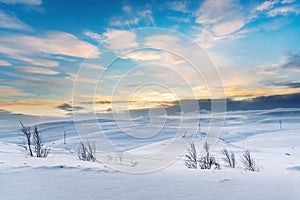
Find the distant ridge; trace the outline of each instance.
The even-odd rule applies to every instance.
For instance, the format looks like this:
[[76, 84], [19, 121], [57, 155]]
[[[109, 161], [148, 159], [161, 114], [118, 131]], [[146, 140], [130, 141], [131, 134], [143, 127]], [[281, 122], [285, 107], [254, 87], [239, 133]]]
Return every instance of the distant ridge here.
[[[294, 94], [282, 95], [262, 96], [250, 99], [242, 100], [238, 100], [226, 99], [227, 111], [248, 110], [263, 110], [279, 108], [300, 108], [300, 93], [296, 93]], [[197, 99], [200, 110], [204, 110], [211, 111], [211, 100], [198, 100]], [[172, 106], [166, 109], [168, 113], [180, 112], [180, 107], [179, 102]], [[189, 107], [188, 104], [193, 105], [194, 104], [196, 100], [184, 100], [180, 101], [181, 104], [185, 104], [185, 108]], [[190, 109], [189, 111], [190, 113], [194, 110]], [[216, 101], [222, 101], [220, 100], [213, 100]]]
[[252, 99], [241, 101], [236, 101], [228, 100], [227, 103], [227, 110], [231, 111], [238, 110], [261, 110], [279, 108], [300, 108], [300, 93], [294, 93], [296, 94], [281, 95], [265, 96], [257, 97]]

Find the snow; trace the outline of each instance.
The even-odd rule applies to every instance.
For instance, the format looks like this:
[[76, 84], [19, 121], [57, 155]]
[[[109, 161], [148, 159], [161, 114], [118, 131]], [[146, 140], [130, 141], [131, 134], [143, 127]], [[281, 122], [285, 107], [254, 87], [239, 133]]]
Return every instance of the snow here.
[[[300, 199], [300, 113], [298, 109], [273, 109], [275, 110], [237, 111], [227, 113], [225, 124], [221, 135], [213, 149], [212, 153], [221, 164], [221, 170], [211, 170], [189, 169], [185, 168], [183, 154], [177, 155], [179, 159], [165, 167], [150, 173], [127, 173], [109, 168], [109, 162], [88, 162], [79, 160], [76, 155], [71, 154], [69, 150], [78, 147], [79, 137], [72, 121], [47, 123], [38, 125], [44, 141], [52, 148], [48, 158], [32, 158], [24, 154], [17, 144], [21, 139], [18, 132], [19, 127], [8, 127], [0, 129], [0, 199], [135, 199], [247, 199]], [[151, 153], [165, 148], [172, 140], [172, 132], [177, 129], [176, 124], [177, 120], [176, 116], [172, 116], [167, 119], [163, 134], [155, 135], [148, 140], [138, 139], [124, 135], [111, 119], [101, 119], [101, 123], [110, 139], [127, 153], [134, 155]], [[244, 170], [240, 160], [241, 153], [247, 148], [255, 158], [259, 167], [259, 172], [249, 172]], [[225, 148], [236, 153], [237, 168], [233, 169], [226, 166], [222, 159], [224, 157], [220, 151]], [[201, 117], [201, 132], [207, 132], [209, 123], [204, 113]], [[204, 138], [198, 136], [195, 140], [198, 154], [201, 155], [201, 146]], [[63, 131], [67, 131], [67, 144], [63, 144]], [[186, 130], [192, 130], [191, 123], [184, 124]], [[193, 114], [185, 118], [193, 121]], [[282, 121], [283, 127], [280, 131], [279, 120]], [[81, 122], [88, 126], [90, 121]], [[139, 118], [141, 125], [145, 118]], [[131, 167], [133, 171], [136, 167]]]

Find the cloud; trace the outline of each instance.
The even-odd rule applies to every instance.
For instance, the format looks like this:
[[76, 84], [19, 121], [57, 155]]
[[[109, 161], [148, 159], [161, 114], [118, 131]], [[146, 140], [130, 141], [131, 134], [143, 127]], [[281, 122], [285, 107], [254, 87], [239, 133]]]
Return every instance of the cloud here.
[[146, 52], [148, 51], [144, 52], [139, 51], [135, 52], [131, 52], [127, 54], [121, 56], [121, 58], [126, 59], [131, 59], [137, 61], [146, 61], [157, 60], [161, 59], [161, 56], [156, 52]]
[[0, 109], [0, 114], [11, 114], [11, 112], [3, 109]]
[[188, 13], [189, 11], [187, 7], [187, 3], [189, 2], [182, 0], [184, 1], [180, 0], [182, 1], [177, 1], [167, 2], [166, 5], [168, 9], [179, 12]]
[[0, 53], [5, 54], [6, 56], [36, 65], [47, 66], [56, 66], [59, 64], [55, 61], [52, 61], [39, 58], [37, 57], [46, 57], [50, 55], [59, 55], [76, 57], [85, 58], [99, 58], [100, 52], [98, 48], [91, 44], [80, 40], [75, 36], [66, 32], [52, 31], [40, 36], [36, 36], [22, 35], [19, 34], [2, 36], [0, 39]]
[[33, 94], [28, 93], [11, 86], [0, 85], [0, 97], [3, 98], [15, 97], [22, 96], [29, 96]]
[[173, 16], [167, 16], [166, 18], [176, 22], [179, 23], [179, 22], [182, 23], [191, 23], [191, 19], [189, 17], [185, 17], [179, 16], [181, 17], [175, 16], [171, 15]]
[[281, 3], [284, 4], [294, 3], [296, 0], [282, 0]]
[[4, 60], [0, 60], [0, 66], [11, 66], [12, 64]]
[[300, 88], [285, 88], [284, 90], [281, 88], [239, 88], [235, 86], [231, 87], [225, 87], [225, 93], [227, 97], [238, 98], [242, 98], [249, 97], [253, 98], [254, 97], [262, 96], [281, 95], [291, 94], [298, 93], [300, 92]]
[[[35, 65], [40, 66], [51, 67], [55, 67], [59, 66], [60, 63], [56, 61], [52, 60], [45, 59], [39, 58], [32, 58], [28, 57], [25, 55], [18, 55], [17, 54], [9, 56], [14, 59], [15, 59], [25, 62]], [[0, 50], [1, 52], [1, 48], [0, 46]]]
[[276, 83], [272, 83], [272, 85], [277, 86], [281, 86], [289, 88], [300, 88], [300, 82], [274, 82]]
[[22, 72], [37, 74], [48, 75], [56, 75], [60, 73], [52, 69], [45, 68], [31, 67], [25, 66], [23, 67], [18, 67], [18, 70]]
[[[219, 42], [224, 42], [241, 38], [246, 36], [255, 29], [246, 28], [248, 24], [258, 19], [259, 15], [263, 14], [269, 17], [274, 17], [279, 15], [286, 16], [292, 14], [300, 15], [300, 9], [298, 4], [296, 4], [289, 0], [282, 2], [275, 0], [269, 0], [261, 3], [247, 4], [242, 4], [238, 1], [230, 0], [217, 0], [215, 1], [205, 0], [196, 13], [196, 23], [201, 24], [200, 33], [196, 33], [197, 41], [205, 48], [210, 48]], [[273, 30], [278, 29], [289, 22], [285, 19], [284, 23], [279, 23], [284, 21], [277, 20], [276, 22], [269, 22], [263, 26], [259, 27], [265, 30]]]
[[141, 61], [156, 61], [160, 60], [160, 64], [180, 64], [186, 62], [183, 58], [175, 55], [171, 53], [158, 51], [150, 51], [142, 50], [144, 51], [139, 51], [131, 52], [121, 56], [122, 59], [130, 59], [138, 62]]
[[196, 22], [200, 24], [209, 24], [218, 22], [232, 16], [235, 8], [236, 8], [236, 4], [234, 4], [234, 2], [230, 0], [219, 0], [213, 1], [208, 0], [204, 1], [200, 7], [200, 8], [196, 14]]
[[55, 100], [43, 99], [31, 98], [33, 99], [27, 98], [28, 99], [23, 98], [22, 100], [12, 100], [2, 101], [1, 104], [1, 108], [10, 111], [14, 113], [21, 113], [25, 115], [47, 116], [51, 116], [60, 117], [62, 116], [66, 113], [62, 111], [61, 112], [56, 108], [58, 105], [63, 104], [63, 101], [59, 100]]
[[283, 72], [291, 72], [289, 73], [299, 72], [300, 70], [300, 52], [287, 56], [279, 61], [278, 62], [274, 62], [266, 65], [259, 66], [257, 69], [257, 73], [260, 74], [273, 76], [276, 75], [278, 76], [282, 76]]
[[266, 1], [256, 7], [255, 10], [256, 11], [262, 12], [263, 11], [271, 9], [276, 3], [276, 1]]
[[300, 11], [299, 6], [295, 5], [291, 5], [287, 6], [283, 6], [277, 7], [269, 11], [268, 11], [267, 15], [270, 17], [274, 17], [279, 15], [286, 16], [291, 15], [289, 14], [294, 14], [299, 15], [300, 13]]
[[19, 19], [18, 19], [16, 15], [12, 13], [7, 13], [3, 11], [0, 10], [0, 28], [8, 29], [19, 30], [31, 30], [30, 26], [23, 22]]
[[138, 47], [138, 43], [136, 41], [136, 36], [134, 32], [125, 31], [119, 30], [110, 29], [103, 33], [103, 37], [107, 39], [105, 42], [108, 46], [109, 49], [114, 50], [122, 50], [132, 48], [136, 48]]
[[210, 31], [206, 29], [202, 29], [199, 34], [196, 35], [196, 42], [200, 44], [200, 46], [204, 48], [208, 48], [213, 47], [216, 43], [221, 42], [226, 42], [234, 40], [245, 37], [245, 35], [246, 33], [251, 31], [252, 30], [247, 30], [245, 29], [241, 31], [239, 31], [234, 34], [225, 35], [221, 36], [217, 36], [215, 35]]
[[268, 65], [259, 66], [257, 69], [257, 74], [266, 75], [274, 76], [275, 75], [279, 75], [279, 73], [277, 65], [274, 63], [272, 63]]
[[296, 1], [292, 0], [285, 0], [278, 2], [280, 1], [274, 0], [270, 0], [262, 3], [257, 6], [256, 5], [255, 11], [257, 12], [266, 14], [269, 17], [274, 17], [279, 15], [286, 16], [292, 14], [296, 14], [296, 15], [300, 14], [299, 4], [292, 4]]
[[261, 24], [259, 28], [260, 28], [266, 31], [272, 31], [280, 29], [285, 26], [291, 23], [292, 21], [292, 19], [284, 17], [279, 17], [281, 18], [275, 18], [271, 20], [266, 22], [266, 23]]
[[74, 107], [67, 103], [63, 103], [65, 104], [62, 104], [56, 107], [58, 109], [59, 109], [70, 112], [72, 111], [85, 109], [83, 107], [79, 106], [74, 106]]
[[285, 62], [279, 65], [280, 68], [287, 69], [291, 69], [300, 70], [300, 52], [297, 53], [292, 55], [291, 55], [287, 58]]
[[179, 64], [184, 63], [187, 61], [185, 60], [184, 59], [184, 58], [177, 56], [171, 53], [163, 52], [161, 56], [163, 61], [168, 62], [174, 64]]
[[122, 7], [122, 10], [126, 13], [131, 13], [132, 11], [132, 7], [128, 5], [126, 5]]
[[218, 38], [214, 36], [211, 32], [205, 29], [202, 29], [200, 33], [196, 35], [196, 42], [199, 43], [202, 48], [209, 48], [213, 46], [216, 42], [218, 39]]
[[170, 67], [177, 65], [177, 64], [186, 63], [186, 60], [184, 60], [184, 55], [190, 55], [192, 56], [195, 52], [191, 49], [186, 48], [183, 43], [182, 38], [180, 40], [178, 37], [171, 34], [158, 34], [160, 35], [155, 35], [147, 37], [144, 43], [145, 46], [148, 47], [156, 49], [160, 49], [162, 50], [156, 52], [152, 51], [152, 60], [156, 60], [154, 58], [157, 60], [161, 60], [159, 63], [163, 65], [164, 64]]
[[113, 51], [118, 51], [132, 48], [136, 48], [138, 47], [138, 43], [136, 41], [136, 34], [133, 32], [121, 30], [113, 29], [108, 29], [101, 35], [97, 34], [90, 31], [86, 31], [84, 34], [100, 43], [105, 44], [107, 48]]
[[[29, 91], [33, 94], [38, 96], [38, 98], [44, 98], [49, 99], [49, 95], [52, 98], [58, 97], [61, 98], [65, 98], [69, 99], [72, 95], [72, 91], [74, 79], [73, 78], [75, 77], [65, 76], [66, 77], [58, 76], [36, 76], [36, 74], [30, 74], [28, 73], [24, 75], [23, 73], [14, 73], [12, 74], [13, 80], [0, 80], [0, 85], [5, 84], [17, 87], [17, 88], [20, 87], [24, 88]], [[13, 76], [14, 74], [18, 74], [17, 78]]]
[[245, 24], [244, 20], [238, 20], [237, 18], [237, 20], [225, 22], [224, 23], [216, 24], [212, 29], [212, 30], [215, 34], [220, 36], [225, 35], [231, 34], [232, 33], [236, 31], [241, 29]]
[[115, 16], [110, 19], [109, 24], [110, 26], [125, 29], [123, 28], [129, 29], [137, 27], [146, 26], [155, 26], [155, 22], [152, 13], [151, 5], [147, 4], [142, 7], [136, 7], [138, 6], [133, 7], [129, 5], [127, 5], [123, 6], [122, 11], [123, 9], [123, 14], [119, 16]]
[[202, 25], [199, 33], [196, 34], [197, 40], [204, 48], [209, 48], [216, 44], [217, 42], [221, 42], [233, 40], [244, 37], [250, 30], [245, 29], [246, 24], [252, 21], [255, 17], [252, 12], [250, 7], [246, 9], [236, 1], [230, 0], [219, 0], [213, 1], [207, 0], [202, 3], [200, 7], [196, 13], [196, 18], [195, 22]]
[[82, 67], [92, 69], [104, 70], [106, 68], [103, 66], [98, 64], [90, 63], [84, 63], [80, 66]]
[[0, 2], [2, 2], [8, 4], [24, 4], [37, 6], [42, 4], [42, 0], [0, 0]]
[[166, 34], [158, 34], [160, 35], [155, 35], [147, 37], [145, 42], [145, 46], [148, 46], [160, 49], [167, 49], [171, 51], [171, 50], [180, 49], [183, 47], [177, 43], [179, 43], [179, 40], [177, 36], [170, 35]]
[[83, 34], [92, 39], [98, 42], [102, 42], [102, 40], [106, 39], [101, 35], [91, 31], [85, 31]]

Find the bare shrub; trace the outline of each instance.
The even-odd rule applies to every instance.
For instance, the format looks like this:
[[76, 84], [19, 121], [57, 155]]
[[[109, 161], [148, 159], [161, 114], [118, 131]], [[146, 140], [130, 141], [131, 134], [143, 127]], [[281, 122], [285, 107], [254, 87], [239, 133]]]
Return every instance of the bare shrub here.
[[50, 151], [50, 148], [48, 147], [42, 147], [44, 146], [43, 143], [42, 138], [39, 131], [38, 130], [37, 126], [35, 126], [33, 137], [34, 139], [34, 148], [36, 155], [36, 157], [47, 157]]
[[235, 158], [235, 154], [233, 152], [229, 153], [227, 149], [225, 149], [221, 152], [225, 155], [225, 158], [223, 160], [230, 166], [228, 167], [235, 168], [236, 162]]
[[92, 162], [96, 161], [96, 149], [95, 144], [91, 144], [90, 142], [85, 143], [81, 142], [80, 145], [77, 150], [78, 157], [80, 160], [87, 161], [92, 161]]
[[231, 152], [231, 156], [232, 168], [235, 168], [236, 164], [236, 161], [234, 152]]
[[185, 156], [186, 160], [185, 161], [185, 165], [188, 167], [186, 168], [191, 168], [196, 169], [197, 167], [197, 152], [195, 147], [194, 142], [190, 142], [189, 149], [188, 147], [187, 152]]
[[[33, 147], [36, 157], [47, 157], [50, 151], [50, 148], [48, 147], [43, 147], [44, 145], [39, 131], [38, 130], [37, 126], [35, 126], [34, 131], [34, 133], [32, 133], [30, 127], [25, 127], [21, 121], [20, 123], [22, 127], [21, 130], [21, 136], [25, 137], [24, 138], [24, 142], [19, 145], [22, 147], [26, 150], [31, 157], [35, 156], [34, 155], [32, 149]], [[33, 136], [33, 140], [32, 142], [32, 138]]]
[[33, 157], [33, 153], [31, 147], [31, 132], [30, 127], [25, 127], [21, 121], [20, 120], [21, 128], [21, 133], [20, 135], [24, 137], [24, 139], [23, 143], [19, 144], [22, 147], [26, 150], [31, 157]]
[[259, 171], [259, 168], [258, 168], [255, 160], [251, 154], [250, 151], [247, 150], [243, 152], [241, 159], [244, 166], [244, 169], [248, 171]]
[[213, 165], [214, 167], [215, 165], [214, 169], [220, 169], [220, 164], [216, 162], [216, 161], [215, 157], [210, 154], [210, 148], [207, 142], [204, 143], [204, 148], [206, 155], [207, 156], [202, 157], [200, 160], [200, 168], [203, 169], [211, 169]]
[[132, 159], [130, 166], [134, 168], [138, 163], [137, 161], [133, 161]]

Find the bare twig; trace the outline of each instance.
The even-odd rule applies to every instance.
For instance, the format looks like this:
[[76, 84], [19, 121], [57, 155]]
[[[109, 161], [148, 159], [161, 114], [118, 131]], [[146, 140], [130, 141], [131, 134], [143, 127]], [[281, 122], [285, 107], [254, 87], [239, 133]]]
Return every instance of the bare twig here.
[[257, 166], [257, 165], [254, 159], [249, 151], [248, 150], [244, 152], [241, 158], [243, 165], [244, 163], [245, 170], [250, 171], [257, 171], [260, 169]]
[[197, 154], [196, 149], [194, 143], [195, 142], [191, 142], [189, 148], [187, 150], [187, 154], [185, 156], [186, 158], [185, 163], [188, 168], [191, 168], [196, 169], [197, 167]]

